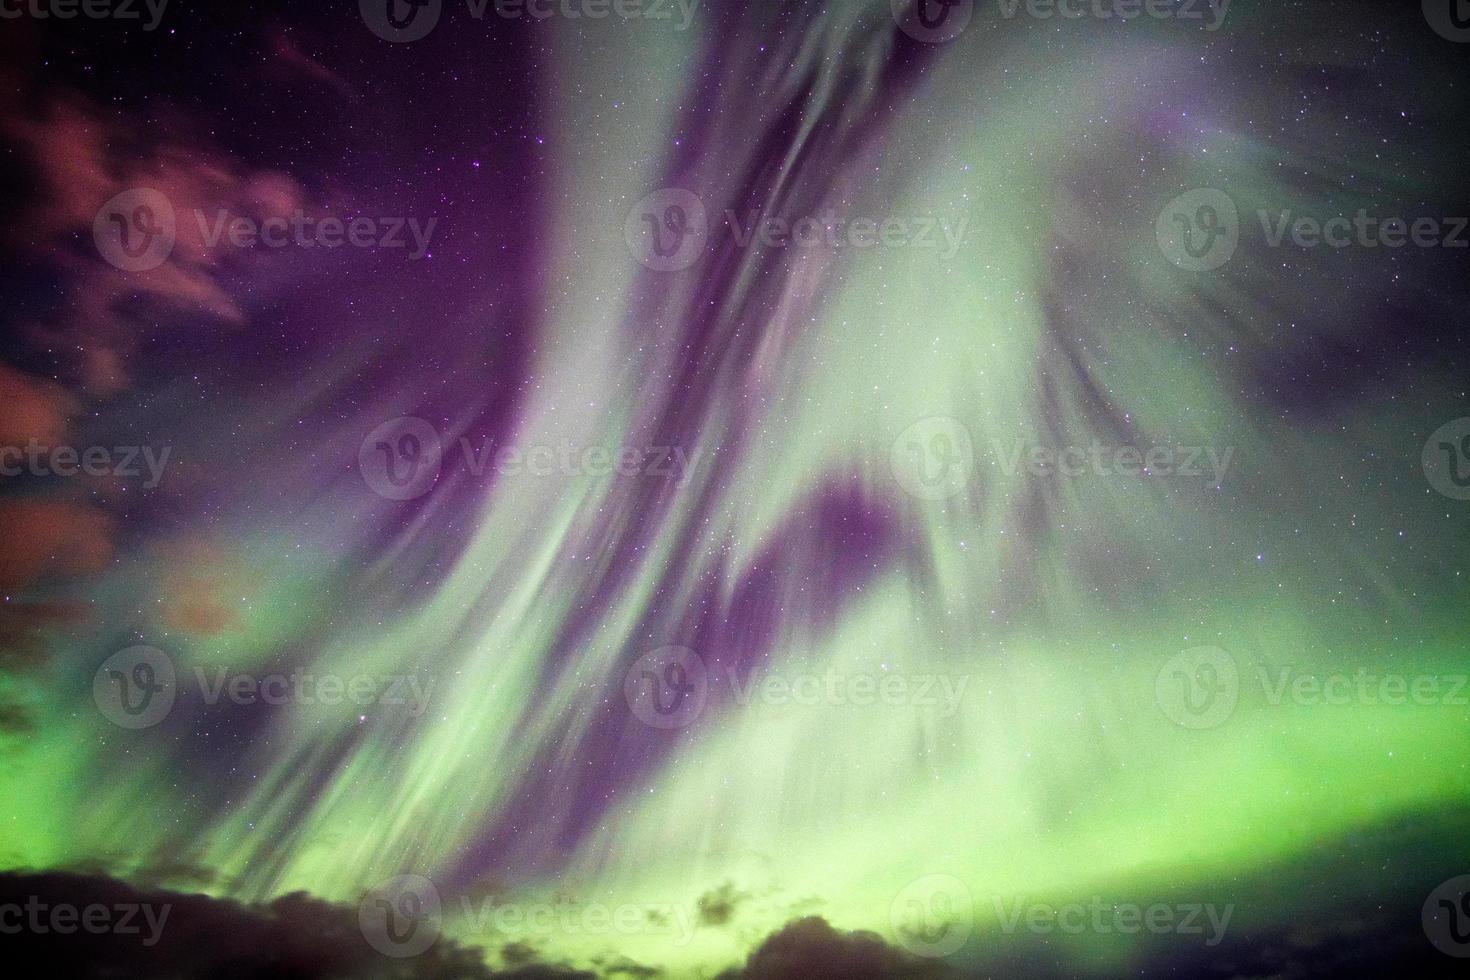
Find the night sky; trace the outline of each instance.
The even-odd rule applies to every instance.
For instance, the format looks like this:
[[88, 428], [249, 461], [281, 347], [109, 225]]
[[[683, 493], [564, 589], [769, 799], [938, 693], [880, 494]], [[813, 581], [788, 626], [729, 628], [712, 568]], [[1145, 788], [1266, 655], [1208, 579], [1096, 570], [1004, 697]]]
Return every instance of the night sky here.
[[1470, 169], [1470, 3], [1204, 0], [0, 0], [0, 965], [29, 955], [63, 978], [1298, 978], [1462, 975], [1470, 949], [1470, 356]]

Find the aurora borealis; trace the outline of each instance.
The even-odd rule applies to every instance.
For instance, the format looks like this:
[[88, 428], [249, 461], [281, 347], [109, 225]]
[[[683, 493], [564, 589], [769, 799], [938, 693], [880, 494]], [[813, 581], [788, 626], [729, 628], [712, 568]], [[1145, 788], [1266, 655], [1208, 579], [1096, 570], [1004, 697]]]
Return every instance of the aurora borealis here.
[[[1470, 953], [1469, 656], [1465, 639], [1470, 502], [1464, 130], [1470, 30], [1454, 3], [1059, 0], [538, 0], [98, 4], [0, 3], [4, 208], [0, 492], [0, 950], [32, 943], [64, 977], [1209, 977], [1450, 976]], [[143, 905], [137, 936], [114, 924], [78, 940], [26, 905]]]

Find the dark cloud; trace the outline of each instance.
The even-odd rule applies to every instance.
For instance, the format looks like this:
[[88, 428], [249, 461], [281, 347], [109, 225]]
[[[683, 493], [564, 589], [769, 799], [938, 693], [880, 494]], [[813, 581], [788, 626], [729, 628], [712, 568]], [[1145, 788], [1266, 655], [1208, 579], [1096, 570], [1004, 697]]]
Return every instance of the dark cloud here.
[[706, 925], [723, 925], [729, 923], [734, 916], [738, 906], [748, 896], [744, 893], [736, 890], [732, 882], [728, 882], [700, 896], [696, 901], [700, 923]]
[[[324, 980], [576, 980], [597, 980], [596, 975], [527, 959], [505, 972], [490, 969], [478, 948], [462, 946], [442, 936], [430, 950], [413, 958], [389, 959], [373, 949], [360, 933], [356, 908], [327, 902], [297, 892], [263, 905], [249, 905], [204, 896], [135, 888], [110, 877], [57, 872], [34, 873], [0, 873], [0, 950], [12, 976], [18, 963], [44, 964], [46, 975], [76, 980]], [[30, 927], [25, 909], [33, 900], [51, 910], [64, 905], [77, 909], [78, 923], [89, 908], [146, 907], [153, 917], [133, 912], [127, 926], [94, 933], [74, 925], [66, 935], [52, 929], [44, 917], [42, 931]], [[111, 911], [110, 923], [122, 927], [122, 912]]]
[[890, 946], [878, 935], [867, 932], [839, 932], [821, 917], [813, 916], [796, 920], [766, 939], [749, 957], [743, 969], [722, 974], [719, 980], [792, 980], [822, 977], [839, 977], [855, 980], [934, 980], [962, 976], [941, 961], [918, 959]]
[[[497, 949], [501, 968], [489, 967], [482, 950], [441, 937], [427, 953], [408, 959], [388, 959], [369, 946], [359, 930], [357, 909], [296, 893], [257, 905], [128, 884], [107, 875], [100, 866], [64, 872], [0, 873], [0, 948], [10, 960], [46, 963], [48, 974], [75, 980], [232, 980], [236, 978], [447, 980], [605, 980], [675, 976], [660, 967], [610, 953], [585, 970], [545, 961], [538, 949], [526, 943], [506, 943]], [[1462, 962], [1440, 954], [1427, 941], [1418, 918], [1425, 894], [1461, 863], [1454, 841], [1467, 813], [1457, 810], [1404, 817], [1323, 845], [1312, 852], [1251, 875], [1236, 875], [1205, 890], [1119, 896], [1124, 901], [1231, 903], [1237, 914], [1218, 945], [1182, 941], [1179, 935], [1138, 935], [1126, 967], [1129, 975], [1214, 980], [1318, 980], [1396, 976], [1423, 978], [1463, 976]], [[1026, 933], [975, 935], [966, 949], [949, 961], [918, 958], [867, 931], [842, 932], [817, 915], [794, 920], [761, 941], [742, 965], [725, 971], [718, 980], [777, 980], [840, 977], [849, 980], [956, 980], [973, 977], [1057, 980], [1117, 975], [1118, 964], [1092, 962], [1063, 936]], [[33, 898], [51, 907], [152, 906], [159, 928], [152, 930], [141, 915], [133, 932], [36, 931], [5, 906], [25, 907]], [[142, 877], [177, 882], [207, 876], [187, 864], [159, 862]], [[707, 893], [701, 908], [735, 907], [741, 894], [730, 884]], [[1264, 923], [1258, 913], [1283, 907], [1296, 900], [1299, 913], [1286, 925], [1273, 910]], [[1406, 879], [1395, 886], [1384, 883], [1381, 869], [1393, 861]]]
[[608, 978], [629, 977], [639, 980], [665, 976], [665, 971], [661, 968], [642, 964], [625, 957], [617, 957], [607, 961], [601, 961], [596, 964], [603, 976]]

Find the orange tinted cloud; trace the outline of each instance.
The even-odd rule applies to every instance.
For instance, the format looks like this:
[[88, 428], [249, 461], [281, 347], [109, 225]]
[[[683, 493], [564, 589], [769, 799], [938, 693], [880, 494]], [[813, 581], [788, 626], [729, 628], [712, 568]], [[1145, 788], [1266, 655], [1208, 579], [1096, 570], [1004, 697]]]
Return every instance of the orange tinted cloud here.
[[106, 568], [113, 556], [114, 522], [106, 513], [81, 504], [37, 499], [0, 500], [0, 538], [5, 544], [0, 550], [0, 591], [9, 592], [21, 590], [49, 577], [97, 573]]
[[165, 547], [164, 555], [168, 570], [164, 575], [159, 605], [164, 626], [170, 630], [200, 635], [215, 635], [239, 627], [238, 603], [245, 577], [243, 569], [223, 556], [217, 549], [200, 541]]
[[[268, 171], [248, 172], [220, 154], [188, 144], [169, 129], [153, 134], [104, 115], [76, 96], [56, 102], [38, 115], [0, 122], [0, 129], [28, 153], [41, 190], [11, 236], [16, 246], [60, 265], [70, 276], [63, 304], [51, 321], [31, 327], [38, 345], [79, 351], [78, 376], [92, 394], [111, 395], [130, 386], [125, 363], [140, 328], [123, 311], [140, 296], [171, 308], [202, 312], [227, 323], [244, 324], [246, 313], [222, 284], [224, 264], [251, 260], [249, 254], [223, 239], [211, 243], [208, 238], [220, 215], [248, 216], [292, 213], [304, 199], [299, 185], [288, 176]], [[100, 209], [118, 193], [145, 187], [163, 194], [175, 211], [176, 241], [167, 258], [155, 268], [130, 273], [109, 264], [91, 246], [93, 224]], [[113, 148], [138, 146], [140, 135], [154, 137], [151, 145], [123, 160]], [[78, 235], [85, 244], [80, 252], [75, 248]]]
[[59, 385], [25, 374], [0, 362], [0, 446], [24, 446], [31, 438], [43, 445], [56, 445], [65, 441], [66, 418], [75, 411], [75, 403]]

